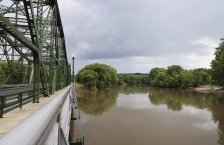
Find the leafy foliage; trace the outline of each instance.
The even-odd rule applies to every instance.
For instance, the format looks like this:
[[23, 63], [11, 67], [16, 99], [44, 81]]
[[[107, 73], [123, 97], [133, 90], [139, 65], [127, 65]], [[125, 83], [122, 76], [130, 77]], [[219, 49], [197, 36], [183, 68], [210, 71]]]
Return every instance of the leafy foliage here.
[[171, 65], [173, 66], [168, 66], [168, 67], [166, 71], [166, 72], [168, 79], [167, 86], [170, 87], [179, 87], [181, 83], [181, 78], [180, 74], [183, 69], [181, 66], [177, 65]]
[[212, 77], [215, 83], [216, 84], [222, 87], [224, 87], [224, 37], [223, 39], [222, 37], [221, 42], [217, 48], [216, 49], [215, 54], [214, 52], [215, 57], [216, 58], [211, 61], [211, 67]]
[[111, 87], [113, 85], [117, 85], [119, 80], [118, 76], [117, 78], [117, 73], [116, 69], [108, 65], [104, 64], [94, 63], [95, 64], [90, 64], [85, 66], [85, 67], [80, 70], [76, 76], [76, 82], [83, 84], [85, 87], [86, 88], [91, 89], [95, 89], [95, 88], [99, 89], [103, 89], [107, 87]]
[[117, 84], [122, 85], [126, 84], [129, 85], [148, 85], [149, 83], [148, 75], [146, 74], [136, 73], [134, 74], [120, 74], [118, 75], [119, 79], [119, 83]]
[[12, 63], [11, 64], [11, 68], [10, 68], [8, 63], [5, 61], [1, 61], [0, 64], [0, 84], [12, 84], [27, 83], [29, 79], [29, 77], [30, 76], [26, 75], [28, 67], [28, 65], [26, 64], [22, 64], [21, 62], [15, 61]]
[[5, 76], [5, 72], [3, 70], [1, 64], [0, 66], [0, 84], [5, 84], [6, 82]]
[[182, 70], [180, 74], [181, 78], [182, 81], [181, 82], [181, 87], [183, 88], [187, 88], [193, 86], [194, 80], [194, 76], [192, 71], [183, 70], [183, 72]]
[[196, 69], [192, 70], [184, 70], [181, 66], [177, 65], [171, 65], [173, 66], [168, 66], [167, 69], [163, 68], [153, 68], [149, 73], [149, 81], [151, 86], [162, 87], [166, 87], [175, 88], [179, 87], [183, 88], [194, 87], [202, 85], [210, 84], [211, 82], [211, 78], [210, 71], [209, 69], [201, 68]]

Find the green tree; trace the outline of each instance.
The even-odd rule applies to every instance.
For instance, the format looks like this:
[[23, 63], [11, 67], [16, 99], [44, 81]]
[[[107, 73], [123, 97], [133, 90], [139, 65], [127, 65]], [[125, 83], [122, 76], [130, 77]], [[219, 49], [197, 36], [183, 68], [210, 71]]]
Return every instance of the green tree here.
[[165, 86], [170, 87], [179, 87], [180, 85], [180, 74], [178, 74], [175, 72], [171, 75], [173, 76], [167, 75], [167, 85]]
[[168, 66], [166, 73], [168, 76], [168, 82], [167, 86], [170, 87], [180, 87], [181, 83], [181, 78], [180, 74], [183, 69], [181, 66], [177, 65], [171, 65], [173, 66]]
[[124, 85], [124, 83], [123, 79], [119, 79], [118, 85]]
[[98, 74], [95, 72], [91, 70], [86, 70], [82, 71], [83, 72], [77, 74], [76, 79], [77, 77], [76, 81], [79, 83], [82, 83], [83, 84], [85, 88], [91, 89], [95, 89], [96, 87], [96, 83], [98, 78]]
[[125, 84], [130, 85], [139, 85], [137, 86], [142, 85], [148, 85], [149, 83], [148, 74], [138, 73], [133, 73], [129, 74], [120, 74], [118, 75], [119, 79], [119, 80], [123, 80], [118, 84], [121, 85], [123, 84], [121, 82], [123, 81]]
[[180, 65], [171, 65], [173, 66], [168, 66], [167, 69], [167, 74], [171, 76], [175, 73], [176, 74], [180, 74], [183, 69]]
[[104, 64], [94, 63], [95, 64], [91, 64], [87, 65], [79, 71], [76, 77], [76, 82], [81, 83], [86, 87], [84, 88], [92, 88], [96, 87], [98, 89], [103, 89], [107, 87], [111, 87], [111, 85], [117, 85], [119, 79], [117, 76], [117, 74], [116, 69], [108, 65]]
[[151, 69], [149, 73], [149, 84], [154, 86], [158, 86], [158, 82], [159, 80], [158, 79], [162, 77], [157, 77], [157, 80], [155, 80], [156, 76], [161, 72], [166, 72], [166, 69], [164, 68], [160, 68], [156, 67], [156, 68]]
[[1, 64], [0, 67], [0, 84], [5, 84], [6, 83], [5, 72], [3, 70]]
[[194, 76], [192, 72], [192, 71], [187, 70], [183, 70], [181, 73], [181, 87], [184, 88], [192, 87], [194, 82]]
[[211, 62], [211, 69], [212, 77], [214, 81], [214, 83], [222, 87], [224, 87], [224, 37], [223, 39], [222, 37], [221, 42], [217, 48], [216, 49], [214, 54], [215, 56], [215, 60], [214, 58]]
[[194, 69], [192, 72], [194, 76], [194, 80], [193, 85], [195, 87], [202, 85], [203, 85], [202, 75], [201, 77], [200, 72], [200, 70], [198, 69]]
[[211, 77], [208, 73], [204, 71], [200, 71], [200, 74], [202, 79], [203, 85], [210, 84], [211, 82]]
[[153, 86], [164, 87], [166, 87], [167, 80], [167, 76], [165, 71], [160, 71], [156, 76], [152, 83], [153, 83]]
[[[30, 75], [29, 77], [26, 73], [28, 73], [28, 64], [25, 64], [21, 62], [17, 61], [14, 61], [10, 66], [12, 67], [9, 67], [9, 64], [5, 61], [1, 61], [0, 64], [1, 69], [2, 69], [0, 73], [1, 73], [0, 76], [1, 78], [0, 79], [4, 79], [5, 80], [1, 83], [12, 84], [27, 83], [29, 79]], [[2, 78], [3, 77], [5, 78]]]

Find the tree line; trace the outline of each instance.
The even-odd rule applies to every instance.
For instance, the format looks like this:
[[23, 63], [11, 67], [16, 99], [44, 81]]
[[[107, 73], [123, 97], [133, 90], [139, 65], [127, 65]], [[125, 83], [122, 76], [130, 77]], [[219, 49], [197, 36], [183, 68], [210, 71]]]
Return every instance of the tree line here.
[[211, 84], [212, 81], [211, 76], [211, 69], [201, 68], [190, 70], [183, 69], [181, 66], [177, 65], [171, 65], [173, 66], [169, 66], [166, 68], [153, 68], [149, 73], [149, 82], [151, 86], [162, 87], [166, 87], [175, 88], [180, 87], [182, 88], [195, 87], [203, 85]]
[[88, 89], [102, 89], [116, 85], [146, 85], [158, 87], [164, 87], [175, 88], [179, 87], [183, 88], [194, 87], [210, 84], [215, 81], [213, 81], [211, 75], [211, 69], [201, 68], [190, 70], [183, 69], [181, 66], [177, 65], [168, 66], [167, 68], [160, 68], [156, 67], [150, 70], [149, 74], [135, 73], [118, 74], [116, 73], [116, 69], [108, 65], [104, 64], [94, 63], [96, 64], [90, 64], [86, 66], [77, 73], [76, 78], [76, 82], [79, 83], [83, 84], [84, 87]]
[[125, 74], [118, 74], [118, 76], [119, 80], [118, 85], [122, 85], [126, 84], [131, 85], [149, 85], [149, 83], [148, 74], [136, 73], [129, 73]]
[[79, 71], [76, 77], [76, 81], [83, 84], [87, 88], [93, 88], [102, 89], [108, 87], [112, 85], [125, 85], [123, 84], [132, 85], [146, 85], [158, 87], [177, 88], [185, 88], [194, 87], [211, 84], [220, 86], [224, 88], [224, 39], [221, 39], [221, 43], [219, 45], [216, 49], [214, 54], [216, 58], [211, 61], [211, 69], [203, 68], [197, 68], [189, 70], [183, 68], [179, 65], [172, 65], [165, 68], [160, 68], [156, 67], [151, 69], [148, 74], [136, 73], [117, 74], [116, 69], [110, 66], [105, 64], [101, 64], [97, 63], [88, 65]]

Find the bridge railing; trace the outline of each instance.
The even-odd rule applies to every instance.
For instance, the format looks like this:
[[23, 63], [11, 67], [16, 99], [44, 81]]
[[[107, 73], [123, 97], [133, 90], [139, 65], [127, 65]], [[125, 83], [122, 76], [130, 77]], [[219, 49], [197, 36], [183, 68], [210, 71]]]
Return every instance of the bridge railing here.
[[11, 89], [22, 88], [26, 88], [31, 87], [34, 85], [32, 84], [0, 84], [0, 90]]
[[70, 145], [77, 145], [75, 144], [80, 145], [84, 145], [85, 140], [85, 136], [84, 132], [82, 128], [82, 126], [80, 122], [80, 118], [81, 118], [78, 105], [78, 100], [76, 96], [76, 92], [74, 86], [71, 91], [71, 96], [74, 96], [72, 100], [70, 101], [72, 101], [71, 105], [73, 106], [71, 106], [73, 110], [73, 114], [71, 115], [75, 116], [74, 118], [76, 121], [78, 125], [82, 138], [82, 139], [75, 140], [71, 140], [70, 143]]
[[[28, 103], [32, 101], [33, 101], [33, 88], [24, 88], [26, 89], [22, 89], [10, 90], [0, 91], [0, 118], [3, 118], [3, 114], [8, 112], [14, 109], [19, 107], [21, 109], [23, 105]], [[44, 96], [43, 95], [43, 91], [41, 87], [40, 92], [40, 97]]]
[[[67, 87], [61, 92], [55, 98], [51, 99], [48, 103], [38, 110], [28, 118], [21, 123], [1, 138], [0, 139], [0, 144], [5, 145], [3, 144], [12, 145], [18, 144], [27, 145], [47, 145], [51, 144], [60, 145], [69, 145], [68, 139], [69, 137], [69, 129], [71, 117], [71, 112], [72, 106], [78, 106], [73, 102], [75, 95], [74, 97], [73, 87], [75, 86], [71, 85]], [[84, 144], [84, 140], [82, 141], [74, 143], [76, 144]], [[79, 120], [79, 116], [75, 116], [78, 120]], [[80, 124], [80, 128], [82, 128], [81, 126]], [[83, 138], [84, 139], [84, 135]]]

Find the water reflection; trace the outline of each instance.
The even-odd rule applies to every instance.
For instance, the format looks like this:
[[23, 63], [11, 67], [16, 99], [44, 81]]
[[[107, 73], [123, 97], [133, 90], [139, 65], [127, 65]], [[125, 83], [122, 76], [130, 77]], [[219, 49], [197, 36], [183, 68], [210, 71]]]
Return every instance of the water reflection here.
[[149, 92], [149, 91], [148, 87], [144, 86], [122, 86], [118, 87], [120, 95], [121, 94], [127, 94], [125, 95], [134, 94], [145, 94]]
[[[173, 111], [181, 111], [183, 107], [181, 106], [191, 106], [195, 108], [204, 110], [205, 109], [212, 112], [212, 120], [216, 123], [218, 124], [218, 129], [217, 131], [219, 135], [219, 139], [218, 142], [220, 145], [224, 145], [224, 113], [223, 115], [224, 107], [224, 97], [213, 94], [200, 93], [196, 92], [192, 92], [187, 90], [173, 89], [168, 89], [150, 88], [149, 90], [150, 92], [148, 96], [151, 103], [155, 105], [166, 104], [168, 109], [172, 110]], [[210, 124], [197, 124], [197, 125], [206, 128], [204, 127], [213, 126]]]
[[213, 94], [205, 94], [186, 90], [176, 89], [165, 89], [142, 87], [130, 87], [126, 86], [122, 88], [111, 89], [95, 92], [87, 92], [78, 94], [79, 100], [79, 107], [85, 114], [82, 115], [83, 126], [86, 134], [87, 144], [98, 144], [102, 145], [125, 144], [131, 145], [140, 144], [151, 144], [156, 145], [177, 144], [186, 145], [191, 144], [206, 145], [217, 144], [224, 145], [224, 98]]
[[155, 105], [166, 104], [168, 109], [172, 110], [173, 111], [181, 111], [182, 109], [182, 105], [191, 106], [198, 109], [205, 109], [211, 106], [212, 106], [212, 100], [215, 100], [213, 99], [218, 97], [218, 96], [214, 94], [206, 94], [200, 93], [193, 91], [186, 90], [180, 89], [164, 89], [154, 88], [150, 88], [149, 91], [150, 91], [149, 95], [149, 99], [151, 103]]
[[91, 91], [79, 93], [77, 93], [78, 98], [79, 106], [80, 109], [87, 114], [96, 115], [94, 116], [100, 115], [109, 110], [116, 105], [116, 103], [118, 95], [118, 90], [116, 89], [105, 89], [107, 90], [95, 91]]
[[215, 123], [216, 121], [218, 124], [219, 131], [218, 129], [217, 131], [220, 137], [218, 143], [220, 143], [220, 145], [224, 145], [224, 113], [223, 115], [224, 109], [224, 98], [217, 98], [219, 99], [215, 99], [212, 101], [212, 105], [213, 106], [209, 107], [209, 111], [210, 109], [213, 115], [213, 119]]

